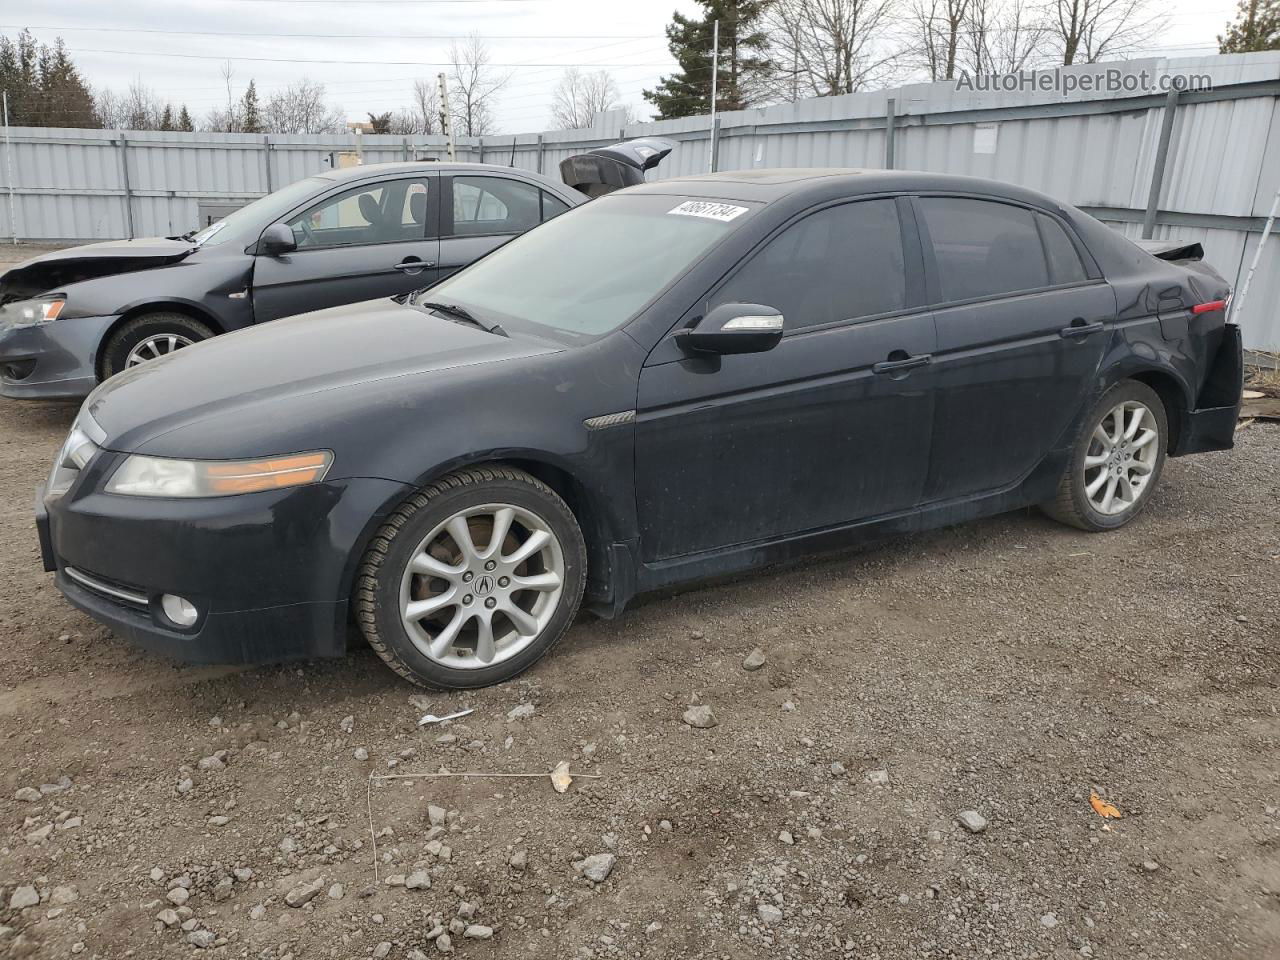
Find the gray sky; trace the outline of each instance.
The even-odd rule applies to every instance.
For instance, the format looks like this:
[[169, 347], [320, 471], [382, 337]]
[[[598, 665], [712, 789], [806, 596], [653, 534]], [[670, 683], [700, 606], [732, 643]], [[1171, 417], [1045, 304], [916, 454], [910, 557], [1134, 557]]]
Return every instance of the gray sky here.
[[[640, 92], [673, 67], [662, 32], [674, 8], [687, 13], [696, 7], [690, 0], [637, 0], [627, 4], [597, 0], [150, 0], [44, 0], [30, 6], [7, 0], [0, 7], [0, 30], [11, 36], [28, 25], [42, 42], [63, 36], [87, 79], [96, 87], [124, 88], [137, 78], [174, 103], [186, 102], [196, 118], [227, 100], [220, 72], [223, 60], [232, 59], [237, 96], [252, 77], [263, 96], [303, 75], [325, 83], [330, 101], [354, 119], [407, 104], [413, 78], [433, 78], [447, 59], [451, 37], [478, 32], [490, 47], [494, 63], [512, 76], [496, 103], [499, 128], [504, 133], [533, 132], [549, 127], [552, 90], [567, 65], [610, 69], [626, 103], [634, 104], [644, 118], [650, 115]], [[1215, 38], [1235, 11], [1235, 0], [1172, 0], [1161, 4], [1171, 18], [1152, 55], [1192, 56], [1216, 52]], [[265, 36], [261, 34], [335, 34], [330, 37]], [[284, 60], [368, 62], [280, 62]]]

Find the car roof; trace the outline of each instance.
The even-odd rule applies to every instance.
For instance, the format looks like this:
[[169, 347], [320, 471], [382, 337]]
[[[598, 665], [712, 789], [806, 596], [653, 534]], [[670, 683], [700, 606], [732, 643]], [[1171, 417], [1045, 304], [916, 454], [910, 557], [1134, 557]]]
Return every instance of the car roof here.
[[773, 168], [709, 173], [659, 180], [629, 188], [624, 192], [694, 196], [766, 203], [805, 194], [822, 196], [915, 192], [956, 192], [1001, 197], [1059, 208], [1063, 205], [1050, 197], [1012, 184], [987, 179], [922, 171], [846, 168]]
[[520, 168], [495, 164], [467, 162], [408, 161], [370, 164], [364, 164], [321, 172], [315, 176], [338, 183], [361, 180], [391, 174], [428, 172], [460, 175], [482, 173], [491, 173], [509, 175], [531, 180], [558, 188], [562, 192], [574, 192], [567, 185], [541, 174]]

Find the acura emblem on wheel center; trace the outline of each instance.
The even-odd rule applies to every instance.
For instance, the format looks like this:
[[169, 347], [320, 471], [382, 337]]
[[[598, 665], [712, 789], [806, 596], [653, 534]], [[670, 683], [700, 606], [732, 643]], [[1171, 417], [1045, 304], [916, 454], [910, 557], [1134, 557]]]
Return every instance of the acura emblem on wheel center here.
[[475, 583], [474, 592], [477, 596], [484, 597], [489, 595], [494, 590], [494, 580], [492, 576], [485, 574], [478, 578]]

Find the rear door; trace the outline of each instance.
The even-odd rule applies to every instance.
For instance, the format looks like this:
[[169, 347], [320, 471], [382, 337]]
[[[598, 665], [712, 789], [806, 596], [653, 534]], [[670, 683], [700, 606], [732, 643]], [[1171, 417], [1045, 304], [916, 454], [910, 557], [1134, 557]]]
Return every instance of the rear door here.
[[640, 376], [636, 438], [637, 503], [644, 560], [652, 562], [755, 541], [767, 541], [911, 508], [920, 496], [927, 466], [933, 406], [929, 357], [935, 346], [933, 320], [925, 306], [918, 247], [908, 202], [885, 198], [842, 203], [809, 214], [786, 226], [740, 263], [733, 273], [683, 318], [680, 327], [721, 302], [759, 303], [776, 309], [784, 315], [785, 336], [775, 349], [759, 354], [689, 357], [667, 340], [657, 346]]
[[440, 279], [468, 265], [519, 234], [567, 210], [569, 205], [553, 194], [528, 181], [495, 173], [480, 175], [456, 175], [445, 178], [445, 190], [441, 221]]
[[1050, 451], [1070, 441], [1066, 434], [1088, 393], [1116, 317], [1115, 295], [1066, 224], [1044, 211], [987, 198], [934, 196], [915, 199], [938, 337], [932, 368], [937, 395], [932, 454], [923, 499], [929, 502], [996, 490], [1020, 482]]
[[296, 251], [277, 257], [257, 256], [254, 264], [253, 297], [255, 319], [259, 322], [332, 306], [405, 293], [432, 284], [438, 278], [439, 242], [437, 232], [440, 176], [430, 173], [361, 183], [328, 196], [286, 219], [298, 245]]

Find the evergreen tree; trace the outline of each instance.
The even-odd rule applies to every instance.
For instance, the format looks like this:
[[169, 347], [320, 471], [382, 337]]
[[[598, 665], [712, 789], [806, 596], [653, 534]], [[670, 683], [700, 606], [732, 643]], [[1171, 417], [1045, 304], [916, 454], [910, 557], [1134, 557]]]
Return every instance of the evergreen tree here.
[[380, 114], [375, 114], [369, 111], [368, 115], [371, 128], [370, 133], [375, 134], [389, 134], [391, 131], [391, 127], [393, 115], [391, 111]]
[[29, 30], [23, 30], [15, 42], [6, 37], [0, 37], [0, 87], [8, 92], [10, 121], [13, 125], [76, 127], [96, 126], [93, 97], [59, 37], [52, 47], [38, 44]]
[[166, 103], [163, 109], [158, 125], [159, 131], [174, 131], [175, 127], [172, 112], [172, 108], [170, 104]]
[[188, 132], [194, 131], [194, 125], [191, 117], [185, 104], [183, 104], [180, 109], [177, 124], [177, 129], [181, 131]]
[[1227, 35], [1218, 37], [1221, 54], [1252, 52], [1280, 49], [1280, 0], [1241, 0], [1238, 7], [1238, 21], [1228, 26]]
[[241, 132], [250, 133], [263, 133], [261, 115], [257, 95], [255, 82], [251, 78], [242, 99], [241, 110], [242, 117], [241, 126]]
[[754, 101], [771, 67], [764, 54], [769, 40], [758, 24], [768, 0], [698, 0], [705, 14], [700, 17], [686, 17], [676, 12], [666, 30], [670, 52], [679, 65], [679, 72], [662, 78], [655, 89], [643, 91], [643, 97], [655, 106], [659, 120], [710, 113], [712, 66], [713, 22], [719, 20], [719, 63], [717, 93], [717, 110], [739, 110]]

